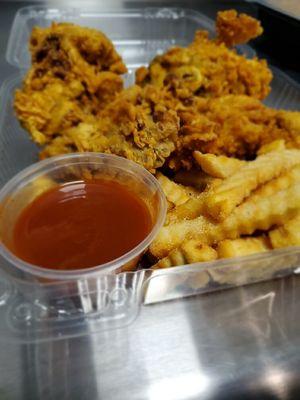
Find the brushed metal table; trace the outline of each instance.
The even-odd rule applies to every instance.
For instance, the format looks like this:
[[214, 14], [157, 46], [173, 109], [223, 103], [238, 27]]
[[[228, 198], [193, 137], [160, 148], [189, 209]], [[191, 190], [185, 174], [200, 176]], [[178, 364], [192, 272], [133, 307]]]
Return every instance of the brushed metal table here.
[[[137, 400], [234, 399], [300, 399], [300, 325], [299, 321], [300, 297], [300, 277], [292, 276], [287, 278], [175, 301], [142, 306], [140, 314], [134, 323], [127, 327], [78, 338], [37, 344], [19, 344], [0, 341], [0, 400], [71, 399]], [[17, 2], [0, 2], [0, 83], [14, 71], [3, 59], [9, 30], [15, 11], [27, 3]], [[201, 10], [211, 16], [223, 3], [217, 1], [213, 6], [207, 2], [187, 2], [191, 8], [201, 5]], [[227, 2], [225, 6], [230, 7], [234, 2]], [[242, 3], [238, 3], [243, 8], [247, 7]], [[121, 2], [117, 7], [124, 6]]]

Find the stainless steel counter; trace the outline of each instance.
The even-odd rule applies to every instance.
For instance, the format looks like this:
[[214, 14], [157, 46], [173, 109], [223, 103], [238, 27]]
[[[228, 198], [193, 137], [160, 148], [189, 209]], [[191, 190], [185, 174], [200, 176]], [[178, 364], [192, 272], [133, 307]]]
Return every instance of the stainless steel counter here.
[[0, 399], [111, 399], [118, 400], [131, 399], [167, 400], [201, 399], [297, 399], [300, 386], [299, 377], [300, 357], [299, 353], [300, 337], [300, 327], [298, 321], [298, 312], [300, 304], [300, 279], [296, 277], [274, 281], [173, 302], [144, 306], [137, 320], [129, 327], [71, 340], [65, 340], [34, 345], [14, 345], [1, 343], [1, 356]]
[[[298, 316], [300, 305], [300, 277], [291, 277], [186, 299], [151, 305], [143, 306], [137, 319], [128, 327], [79, 338], [38, 344], [14, 344], [7, 341], [0, 341], [0, 400], [71, 399], [137, 400], [234, 399], [300, 399], [300, 327]], [[6, 64], [3, 55], [10, 25], [15, 11], [25, 4], [18, 2], [0, 2], [0, 82], [14, 71]], [[213, 14], [215, 9], [206, 2], [202, 6], [202, 11]], [[216, 9], [221, 7], [220, 2], [213, 5]]]

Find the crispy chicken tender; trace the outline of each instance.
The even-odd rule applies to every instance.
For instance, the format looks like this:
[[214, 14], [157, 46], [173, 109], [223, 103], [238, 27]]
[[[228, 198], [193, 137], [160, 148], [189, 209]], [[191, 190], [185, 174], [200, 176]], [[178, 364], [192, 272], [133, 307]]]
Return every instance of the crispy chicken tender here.
[[198, 150], [204, 153], [210, 153], [218, 155], [224, 155], [241, 159], [251, 159], [255, 158], [261, 147], [278, 139], [284, 140], [287, 148], [300, 148], [300, 112], [294, 111], [277, 110], [267, 107], [258, 100], [245, 95], [229, 95], [214, 99], [204, 99], [194, 97], [190, 106], [178, 109], [181, 127], [177, 143], [176, 150], [168, 161], [169, 166], [173, 169], [177, 170], [183, 167], [188, 169], [194, 166], [193, 151]]
[[217, 13], [216, 26], [217, 37], [218, 41], [225, 43], [226, 46], [230, 47], [239, 44], [246, 43], [250, 40], [259, 36], [264, 32], [259, 21], [252, 17], [244, 13], [238, 14], [236, 10], [225, 10]]
[[192, 96], [203, 97], [218, 97], [230, 94], [243, 94], [251, 96], [258, 99], [264, 99], [270, 91], [270, 82], [272, 78], [272, 74], [268, 67], [265, 60], [258, 60], [257, 58], [247, 59], [243, 56], [238, 54], [235, 50], [228, 49], [225, 44], [217, 40], [209, 39], [207, 31], [197, 31], [193, 42], [187, 48], [175, 47], [170, 49], [162, 55], [156, 56], [150, 64], [148, 68], [142, 67], [137, 70], [135, 82], [143, 86], [149, 83], [161, 88], [165, 88], [183, 103], [188, 103]]
[[22, 89], [16, 91], [14, 104], [17, 115], [22, 125], [27, 129], [38, 144], [44, 144], [49, 140], [47, 136], [56, 136], [66, 129], [76, 126], [82, 122], [88, 122], [95, 115], [123, 89], [123, 82], [120, 75], [127, 71], [121, 58], [116, 51], [112, 43], [104, 34], [93, 29], [85, 28], [66, 23], [54, 24], [49, 28], [33, 28], [30, 40], [30, 48], [32, 59], [32, 65], [24, 80]]
[[48, 144], [41, 153], [41, 159], [58, 154], [76, 151], [92, 151], [116, 154], [132, 160], [142, 165], [150, 171], [154, 173], [156, 168], [161, 167], [174, 149], [179, 127], [179, 119], [175, 111], [167, 109], [165, 105], [152, 103], [150, 94], [155, 88], [143, 88], [134, 86], [122, 92], [122, 93], [99, 113], [99, 117], [94, 117], [92, 121], [81, 123], [74, 127], [67, 129]]

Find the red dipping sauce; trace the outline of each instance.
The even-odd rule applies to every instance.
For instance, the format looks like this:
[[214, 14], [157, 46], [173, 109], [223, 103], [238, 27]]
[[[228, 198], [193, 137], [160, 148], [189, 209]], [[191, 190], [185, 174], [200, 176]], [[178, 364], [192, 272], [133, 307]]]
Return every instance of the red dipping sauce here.
[[59, 270], [72, 270], [93, 267], [114, 260], [131, 250], [143, 240], [151, 231], [153, 224], [150, 212], [146, 204], [126, 187], [116, 182], [103, 179], [73, 182], [53, 188], [39, 196], [22, 211], [16, 223], [13, 233], [13, 246], [12, 250], [18, 257], [27, 262], [41, 267]]

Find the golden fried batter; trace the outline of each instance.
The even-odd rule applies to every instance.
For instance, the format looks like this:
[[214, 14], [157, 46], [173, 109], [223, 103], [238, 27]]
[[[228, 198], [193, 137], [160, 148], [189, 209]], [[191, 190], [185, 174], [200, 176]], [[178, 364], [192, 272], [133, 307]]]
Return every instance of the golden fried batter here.
[[204, 153], [210, 153], [220, 155], [225, 155], [242, 159], [254, 159], [260, 147], [277, 139], [284, 139], [287, 147], [292, 148], [300, 148], [300, 112], [279, 110], [268, 108], [258, 100], [245, 95], [229, 95], [220, 98], [212, 99], [195, 98], [190, 106], [178, 111], [180, 118], [181, 128], [177, 143], [177, 149], [168, 161], [171, 168], [179, 169], [181, 167], [189, 168], [193, 165], [192, 150], [198, 150]]
[[[117, 76], [126, 72], [127, 70], [121, 58], [115, 49], [112, 43], [103, 33], [93, 29], [82, 27], [68, 23], [53, 23], [51, 27], [47, 28], [35, 27], [32, 32], [30, 40], [30, 50], [32, 57], [32, 67], [28, 77], [25, 83], [35, 89], [39, 89], [52, 78], [58, 78], [64, 81], [70, 82], [74, 79], [77, 79], [86, 86], [88, 93], [96, 93], [103, 89], [107, 90], [102, 83], [103, 79], [102, 76], [103, 72], [113, 73], [120, 84], [120, 90], [122, 87], [122, 80]], [[98, 93], [100, 97], [104, 94]]]
[[153, 103], [151, 96], [156, 89], [148, 87], [143, 89], [137, 85], [125, 90], [96, 117], [87, 123], [83, 122], [74, 127], [65, 130], [47, 145], [41, 154], [41, 158], [52, 156], [57, 154], [78, 151], [93, 151], [110, 153], [125, 157], [139, 163], [152, 172], [163, 165], [167, 157], [174, 151], [179, 125], [179, 119], [175, 111], [169, 109], [161, 103]]
[[223, 42], [226, 46], [230, 47], [239, 44], [246, 43], [250, 40], [262, 34], [263, 30], [259, 21], [252, 17], [244, 13], [238, 14], [236, 10], [225, 10], [217, 13], [216, 26], [217, 38], [219, 42]]
[[209, 39], [207, 31], [197, 31], [193, 42], [187, 48], [176, 47], [172, 48], [162, 55], [157, 56], [150, 64], [148, 68], [142, 67], [136, 71], [136, 83], [144, 86], [147, 82], [160, 88], [165, 88], [174, 96], [183, 102], [189, 101], [192, 96], [203, 97], [218, 97], [230, 94], [243, 94], [251, 96], [258, 99], [264, 99], [268, 94], [270, 90], [270, 82], [272, 78], [272, 73], [268, 68], [265, 60], [258, 60], [257, 58], [247, 59], [243, 55], [238, 55], [236, 51], [228, 49], [225, 44], [215, 40]]
[[32, 56], [32, 65], [24, 80], [22, 89], [16, 91], [15, 102], [16, 113], [23, 126], [29, 131], [36, 142], [42, 144], [48, 140], [46, 136], [55, 136], [65, 129], [76, 125], [81, 122], [88, 120], [106, 104], [113, 100], [116, 95], [123, 89], [123, 82], [120, 74], [126, 72], [125, 66], [110, 40], [102, 33], [92, 29], [80, 27], [72, 24], [63, 23], [55, 24], [48, 28], [34, 28], [30, 40], [30, 49]]
[[277, 139], [284, 139], [288, 147], [300, 147], [300, 113], [273, 110], [264, 106], [258, 99], [265, 97], [269, 90], [271, 74], [265, 62], [256, 59], [248, 60], [229, 49], [220, 40], [227, 42], [226, 34], [236, 43], [243, 41], [260, 33], [260, 24], [251, 18], [231, 11], [219, 14], [217, 23], [219, 36], [216, 40], [209, 39], [207, 32], [197, 32], [194, 42], [186, 48], [174, 48], [155, 58], [148, 68], [137, 71], [137, 80], [140, 84], [124, 91], [120, 74], [127, 70], [111, 42], [101, 32], [68, 24], [54, 24], [49, 28], [34, 28], [29, 45], [32, 55], [32, 66], [24, 81], [23, 89], [16, 91], [15, 107], [19, 120], [30, 133], [35, 142], [44, 146], [41, 157], [76, 151], [101, 151], [126, 157], [143, 165], [152, 172], [165, 164], [173, 169], [190, 168], [194, 165], [193, 151], [198, 150], [204, 153], [221, 154], [242, 159], [253, 159], [261, 146]]

